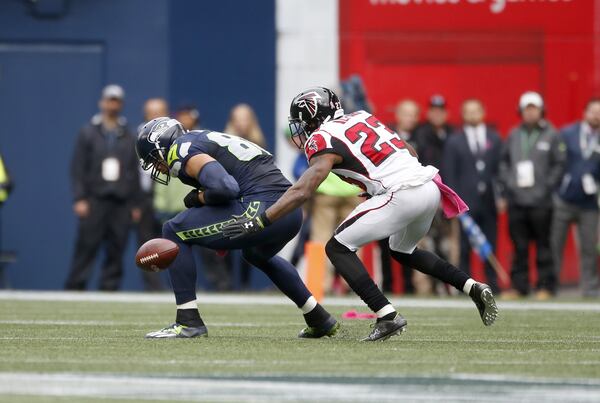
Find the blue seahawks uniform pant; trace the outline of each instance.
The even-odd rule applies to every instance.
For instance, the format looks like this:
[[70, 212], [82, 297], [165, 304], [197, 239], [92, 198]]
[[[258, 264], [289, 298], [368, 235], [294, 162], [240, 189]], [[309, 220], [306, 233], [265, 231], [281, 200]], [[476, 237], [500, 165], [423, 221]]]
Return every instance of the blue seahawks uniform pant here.
[[178, 305], [196, 299], [195, 289], [196, 285], [196, 269], [191, 248], [196, 245], [216, 250], [242, 249], [244, 259], [264, 272], [278, 288], [292, 300], [300, 308], [311, 295], [300, 278], [294, 266], [276, 255], [300, 230], [302, 223], [302, 211], [298, 209], [282, 218], [258, 233], [239, 239], [232, 240], [222, 236], [222, 226], [233, 220], [232, 215], [244, 215], [251, 218], [260, 214], [273, 204], [281, 194], [274, 196], [270, 194], [268, 197], [252, 196], [232, 201], [225, 205], [200, 207], [185, 210], [163, 225], [163, 237], [177, 243], [180, 249], [177, 258], [169, 268], [169, 274]]

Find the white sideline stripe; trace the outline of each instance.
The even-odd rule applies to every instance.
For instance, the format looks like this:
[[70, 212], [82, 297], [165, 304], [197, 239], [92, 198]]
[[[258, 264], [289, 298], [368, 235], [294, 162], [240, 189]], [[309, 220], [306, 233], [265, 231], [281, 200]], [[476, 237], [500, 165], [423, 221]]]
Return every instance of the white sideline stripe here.
[[[143, 293], [121, 292], [117, 293], [99, 292], [35, 291], [5, 291], [0, 291], [0, 300], [33, 301], [100, 302], [147, 303], [167, 303], [176, 304], [172, 293]], [[205, 294], [198, 297], [198, 304], [247, 305], [281, 305], [294, 306], [292, 302], [283, 296], [275, 295], [233, 294]], [[499, 310], [540, 310], [563, 311], [580, 311], [600, 312], [600, 302], [542, 302], [520, 301], [498, 301]], [[399, 309], [404, 307], [425, 308], [460, 308], [473, 309], [473, 303], [467, 298], [441, 298], [432, 299], [410, 298], [390, 298], [391, 303]], [[325, 297], [324, 306], [364, 306], [363, 302], [357, 297]]]
[[[131, 321], [111, 321], [93, 320], [89, 321], [73, 320], [32, 320], [7, 319], [3, 320], [0, 320], [0, 324], [19, 325], [49, 325], [72, 326], [118, 326], [131, 325]], [[216, 322], [211, 322], [209, 327], [242, 327], [255, 328], [272, 327], [295, 326], [300, 326], [299, 322], [265, 323], [266, 324], [256, 323]], [[156, 322], [135, 322], [135, 325], [139, 327], [146, 326], [156, 326]]]
[[366, 382], [359, 379], [326, 379], [324, 383], [317, 378], [292, 380], [271, 378], [228, 379], [210, 378], [177, 378], [83, 374], [0, 373], [0, 395], [23, 395], [98, 398], [197, 401], [276, 402], [287, 401], [315, 401], [315, 396], [320, 401], [347, 402], [379, 401], [389, 402], [401, 399], [411, 401], [466, 401], [489, 402], [530, 401], [567, 402], [571, 401], [591, 402], [600, 400], [600, 384], [586, 381], [580, 382], [529, 381], [518, 378], [461, 374], [440, 380], [433, 377], [399, 379], [395, 382]]

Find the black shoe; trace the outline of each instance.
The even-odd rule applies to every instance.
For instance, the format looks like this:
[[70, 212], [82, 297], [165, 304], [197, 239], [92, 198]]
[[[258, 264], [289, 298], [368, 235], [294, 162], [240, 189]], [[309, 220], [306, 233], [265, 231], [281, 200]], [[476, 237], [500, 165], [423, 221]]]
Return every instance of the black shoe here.
[[382, 320], [378, 321], [372, 325], [373, 329], [371, 333], [365, 338], [360, 341], [375, 341], [379, 340], [383, 341], [394, 335], [397, 335], [406, 330], [407, 323], [406, 319], [399, 314], [397, 314], [394, 319], [390, 320]]
[[187, 338], [204, 337], [208, 336], [208, 334], [206, 326], [190, 327], [176, 323], [175, 323], [170, 326], [157, 331], [146, 334], [145, 338]]
[[491, 289], [487, 284], [476, 282], [472, 287], [469, 294], [476, 306], [483, 322], [485, 326], [489, 326], [493, 324], [497, 318], [498, 314], [498, 309]]
[[335, 335], [339, 329], [340, 325], [332, 315], [324, 322], [323, 326], [317, 327], [307, 327], [302, 330], [298, 335], [299, 338], [320, 338], [326, 336], [331, 337]]

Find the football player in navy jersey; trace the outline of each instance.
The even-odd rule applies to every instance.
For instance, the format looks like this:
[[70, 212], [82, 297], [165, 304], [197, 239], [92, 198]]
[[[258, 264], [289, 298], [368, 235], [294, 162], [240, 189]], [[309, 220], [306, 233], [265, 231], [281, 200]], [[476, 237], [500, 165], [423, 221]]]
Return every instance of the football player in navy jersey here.
[[167, 185], [173, 176], [194, 188], [184, 199], [187, 209], [163, 225], [163, 237], [179, 244], [179, 254], [168, 270], [176, 299], [177, 311], [175, 323], [165, 328], [147, 334], [146, 338], [187, 338], [207, 335], [207, 329], [200, 316], [196, 300], [196, 269], [191, 249], [194, 244], [215, 250], [241, 249], [244, 259], [264, 272], [282, 292], [292, 300], [302, 311], [307, 325], [298, 336], [302, 338], [316, 338], [334, 335], [339, 327], [337, 321], [318, 303], [305, 286], [294, 267], [276, 254], [298, 233], [302, 224], [302, 211], [297, 209], [259, 233], [240, 239], [232, 240], [222, 235], [222, 226], [233, 221], [232, 216], [251, 218], [258, 217], [282, 195], [291, 185], [275, 165], [271, 154], [253, 143], [232, 135], [206, 130], [186, 132], [177, 120], [164, 117], [149, 121], [141, 129], [135, 146], [143, 168], [150, 171], [154, 181]]

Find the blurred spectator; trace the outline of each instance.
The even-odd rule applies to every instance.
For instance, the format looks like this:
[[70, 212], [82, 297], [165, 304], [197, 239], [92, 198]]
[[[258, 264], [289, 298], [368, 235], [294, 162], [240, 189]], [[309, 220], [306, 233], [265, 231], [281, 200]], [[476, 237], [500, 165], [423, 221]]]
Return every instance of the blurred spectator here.
[[566, 165], [564, 175], [554, 201], [554, 210], [551, 239], [555, 268], [558, 277], [562, 265], [563, 251], [570, 224], [575, 223], [577, 227], [578, 237], [578, 244], [581, 266], [580, 271], [581, 275], [580, 284], [584, 297], [598, 297], [598, 259], [596, 246], [598, 242], [598, 183], [600, 179], [600, 98], [590, 99], [587, 104], [584, 112], [582, 121], [566, 127], [561, 130], [560, 135], [566, 155]]
[[[183, 199], [192, 188], [178, 181], [170, 181], [168, 186], [155, 186], [154, 191], [154, 207], [155, 213], [160, 223], [163, 223], [185, 209]], [[195, 107], [187, 105], [179, 108], [175, 113], [175, 117], [187, 131], [199, 129], [199, 114]], [[161, 116], [168, 116], [167, 113]]]
[[347, 80], [342, 80], [337, 88], [335, 92], [342, 95], [340, 100], [345, 113], [350, 113], [361, 110], [364, 110], [372, 114], [373, 106], [367, 95], [365, 86], [360, 76], [355, 74], [350, 76]]
[[[330, 173], [317, 189], [313, 199], [311, 219], [310, 240], [321, 244], [325, 246], [339, 224], [348, 217], [361, 200], [357, 195], [360, 193], [360, 189], [341, 180], [337, 175]], [[324, 292], [330, 293], [334, 288], [333, 266], [329, 264], [324, 286]], [[340, 283], [338, 291], [342, 292], [345, 291], [345, 286]]]
[[0, 207], [6, 201], [10, 192], [12, 191], [13, 185], [12, 181], [9, 175], [3, 159], [0, 153]]
[[[137, 225], [137, 230], [138, 246], [139, 246], [151, 239], [156, 238], [161, 236], [161, 224], [157, 219], [155, 215], [153, 204], [154, 195], [153, 194], [154, 183], [151, 178], [150, 171], [144, 171], [140, 165], [139, 169], [141, 194], [140, 203], [141, 216]], [[159, 98], [151, 98], [146, 101], [143, 108], [144, 122], [140, 125], [140, 129], [147, 121], [163, 116], [168, 116], [169, 110], [166, 100]], [[141, 270], [145, 291], [159, 291], [165, 288], [158, 273], [153, 273]]]
[[[391, 126], [401, 138], [409, 143], [416, 148], [415, 137], [415, 131], [419, 122], [420, 112], [420, 108], [414, 100], [406, 99], [399, 102], [395, 111], [395, 121]], [[389, 237], [378, 241], [380, 251], [382, 280], [382, 291], [391, 293], [393, 280], [392, 275], [391, 258], [389, 246]], [[415, 293], [415, 283], [422, 284], [422, 273], [414, 271], [412, 268], [403, 266], [402, 271], [404, 290], [405, 293]]]
[[90, 124], [82, 128], [79, 134], [73, 156], [71, 167], [71, 176], [75, 202], [73, 208], [79, 220], [77, 237], [72, 264], [65, 288], [71, 290], [85, 290], [98, 249], [102, 244], [106, 243], [106, 254], [100, 281], [100, 290], [113, 291], [119, 289], [122, 276], [122, 258], [132, 220], [138, 221], [141, 213], [137, 206], [139, 194], [139, 165], [135, 150], [135, 137], [126, 125], [125, 119], [120, 116], [123, 106], [124, 90], [119, 85], [108, 85], [103, 90], [99, 103], [100, 113], [93, 117]]
[[200, 129], [200, 115], [197, 109], [194, 105], [189, 104], [187, 105], [183, 105], [178, 108], [175, 114], [175, 118], [179, 121], [186, 130], [196, 130]]
[[499, 171], [500, 179], [506, 200], [508, 207], [509, 233], [514, 247], [514, 254], [511, 273], [512, 290], [504, 293], [504, 298], [523, 296], [529, 294], [529, 241], [535, 241], [537, 252], [536, 261], [538, 273], [536, 298], [541, 300], [549, 298], [556, 293], [557, 282], [552, 261], [552, 253], [550, 247], [550, 232], [552, 217], [552, 194], [561, 178], [564, 165], [564, 154], [560, 151], [558, 135], [555, 129], [544, 117], [544, 105], [542, 97], [537, 92], [526, 92], [520, 98], [519, 107], [522, 123], [511, 131], [503, 148]]
[[[448, 138], [453, 133], [454, 129], [448, 122], [447, 102], [442, 95], [437, 94], [430, 97], [427, 111], [426, 122], [417, 128], [413, 134], [411, 143], [416, 149], [422, 164], [434, 166], [440, 168], [445, 145]], [[444, 219], [440, 210], [435, 216], [428, 234], [419, 242], [419, 248], [435, 253], [447, 260], [450, 259], [450, 237], [452, 222]], [[412, 270], [412, 288], [415, 293], [423, 295], [434, 293], [434, 279], [420, 272]]]
[[395, 111], [395, 123], [393, 127], [396, 132], [403, 140], [407, 141], [416, 148], [415, 137], [415, 132], [419, 123], [420, 113], [420, 107], [413, 99], [406, 99], [399, 102]]
[[[266, 142], [262, 131], [255, 113], [251, 106], [245, 103], [241, 103], [233, 107], [231, 111], [224, 130], [225, 133], [235, 135], [252, 142], [262, 147], [266, 147]], [[240, 285], [242, 289], [246, 289], [250, 288], [251, 266], [237, 253], [228, 253], [228, 259], [230, 266], [234, 266], [235, 260], [239, 263], [240, 271]]]
[[[0, 155], [0, 209], [8, 198], [9, 195], [13, 188], [13, 184], [1, 154]], [[0, 219], [0, 288], [8, 288], [8, 281], [5, 274], [4, 267], [6, 262], [13, 259], [7, 259], [8, 254], [3, 251], [2, 246], [2, 241], [1, 237], [2, 233], [2, 223]]]
[[[497, 234], [497, 211], [494, 186], [498, 175], [498, 169], [502, 144], [498, 132], [484, 124], [485, 112], [483, 104], [478, 99], [469, 99], [462, 104], [462, 115], [464, 124], [461, 130], [448, 138], [444, 149], [442, 174], [445, 182], [457, 192], [470, 208], [470, 215], [479, 226], [495, 251]], [[470, 264], [471, 248], [468, 238], [463, 232], [461, 237], [460, 248], [460, 261], [459, 268], [470, 274]], [[487, 282], [495, 294], [500, 292], [497, 282], [496, 274], [491, 265], [486, 262], [485, 271]]]
[[420, 162], [424, 165], [432, 165], [440, 169], [445, 143], [449, 136], [453, 133], [454, 129], [448, 122], [447, 104], [445, 98], [441, 95], [433, 95], [429, 101], [429, 106], [425, 123], [417, 128], [414, 137], [414, 141]]
[[230, 113], [229, 119], [224, 130], [224, 133], [236, 135], [262, 147], [266, 147], [266, 142], [254, 111], [248, 104], [241, 103], [235, 106]]

